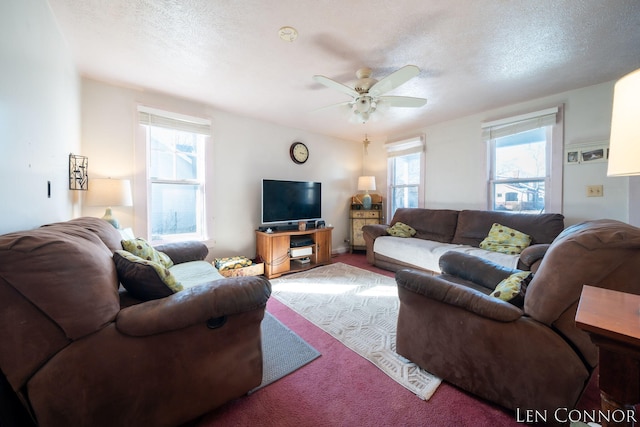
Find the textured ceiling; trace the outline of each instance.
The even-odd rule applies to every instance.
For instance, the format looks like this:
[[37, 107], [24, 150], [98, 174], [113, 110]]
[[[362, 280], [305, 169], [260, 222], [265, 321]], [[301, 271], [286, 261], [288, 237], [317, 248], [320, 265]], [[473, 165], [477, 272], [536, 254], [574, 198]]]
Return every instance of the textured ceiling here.
[[[640, 0], [627, 0], [328, 0], [48, 0], [83, 75], [117, 84], [158, 91], [210, 104], [215, 108], [266, 121], [360, 142], [365, 133], [374, 138], [384, 138], [450, 119], [559, 92], [613, 80], [640, 67]], [[378, 79], [409, 63], [421, 68], [421, 74], [388, 94], [428, 98], [428, 103], [420, 109], [392, 108], [379, 119], [365, 124], [349, 123], [346, 112], [338, 109], [312, 110], [349, 99], [346, 95], [313, 82], [312, 76], [318, 73], [352, 86], [357, 69], [368, 65]], [[295, 26], [300, 36], [292, 43], [277, 37], [280, 26]]]

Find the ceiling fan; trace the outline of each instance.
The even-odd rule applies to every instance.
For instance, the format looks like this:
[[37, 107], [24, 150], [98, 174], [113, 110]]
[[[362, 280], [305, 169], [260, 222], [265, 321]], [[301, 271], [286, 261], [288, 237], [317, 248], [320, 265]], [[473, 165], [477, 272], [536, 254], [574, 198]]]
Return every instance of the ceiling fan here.
[[353, 88], [321, 75], [312, 76], [315, 81], [327, 87], [335, 89], [352, 97], [352, 100], [328, 106], [320, 109], [344, 106], [349, 106], [353, 113], [353, 117], [357, 122], [366, 123], [374, 112], [384, 106], [418, 108], [424, 106], [428, 100], [421, 98], [383, 95], [398, 87], [419, 74], [419, 67], [412, 65], [407, 65], [397, 70], [380, 80], [372, 78], [372, 71], [369, 67], [360, 68], [356, 73], [357, 80]]

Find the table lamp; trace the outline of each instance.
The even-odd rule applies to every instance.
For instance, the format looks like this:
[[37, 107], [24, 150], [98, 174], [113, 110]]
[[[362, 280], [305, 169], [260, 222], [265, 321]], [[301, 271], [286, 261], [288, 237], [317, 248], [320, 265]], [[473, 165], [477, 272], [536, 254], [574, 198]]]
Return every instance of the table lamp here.
[[639, 69], [621, 78], [615, 85], [609, 149], [608, 176], [625, 176], [640, 175], [640, 69]]
[[89, 206], [106, 206], [105, 215], [101, 218], [111, 223], [116, 228], [120, 228], [119, 222], [112, 214], [112, 206], [132, 206], [132, 194], [130, 181], [125, 179], [98, 178], [100, 179], [90, 179], [88, 185], [88, 190], [86, 196], [86, 204]]
[[376, 191], [375, 176], [360, 176], [358, 179], [358, 191], [366, 191], [362, 198], [363, 208], [367, 210], [371, 209], [372, 205], [372, 200], [370, 194], [369, 196], [369, 191]]

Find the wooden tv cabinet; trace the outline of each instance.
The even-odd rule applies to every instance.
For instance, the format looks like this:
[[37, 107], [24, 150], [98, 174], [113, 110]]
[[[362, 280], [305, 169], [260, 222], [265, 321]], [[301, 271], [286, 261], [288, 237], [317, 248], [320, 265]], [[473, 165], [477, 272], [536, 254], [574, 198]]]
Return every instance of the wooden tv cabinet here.
[[[332, 239], [332, 227], [300, 231], [296, 230], [267, 232], [261, 231], [256, 231], [256, 256], [262, 259], [264, 263], [264, 274], [268, 279], [278, 277], [284, 274], [302, 271], [318, 266], [330, 263], [331, 259]], [[311, 248], [311, 255], [291, 256], [291, 236], [308, 236], [313, 243], [307, 246], [294, 249]], [[310, 258], [308, 263], [299, 262], [305, 258]]]

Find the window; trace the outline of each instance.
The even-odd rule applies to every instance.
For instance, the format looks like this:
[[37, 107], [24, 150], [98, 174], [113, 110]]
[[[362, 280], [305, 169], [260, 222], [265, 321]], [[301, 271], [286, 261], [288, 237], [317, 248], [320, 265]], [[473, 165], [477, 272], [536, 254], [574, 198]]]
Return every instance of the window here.
[[561, 212], [562, 172], [562, 121], [558, 120], [561, 112], [559, 107], [538, 112], [483, 124], [483, 137], [489, 144], [489, 180], [488, 185], [490, 210], [516, 211], [526, 213]]
[[411, 139], [385, 144], [388, 155], [388, 210], [389, 208], [388, 217], [392, 218], [397, 208], [419, 207], [423, 205], [422, 194], [423, 194], [424, 160], [424, 142], [422, 137], [417, 137]]
[[203, 241], [206, 237], [205, 222], [205, 167], [204, 163], [206, 143], [210, 133], [210, 126], [208, 120], [175, 115], [165, 112], [152, 111], [140, 108], [140, 123], [144, 129], [144, 134], [147, 163], [146, 187], [148, 204], [147, 213], [147, 228], [152, 241], [181, 240], [197, 239]]

